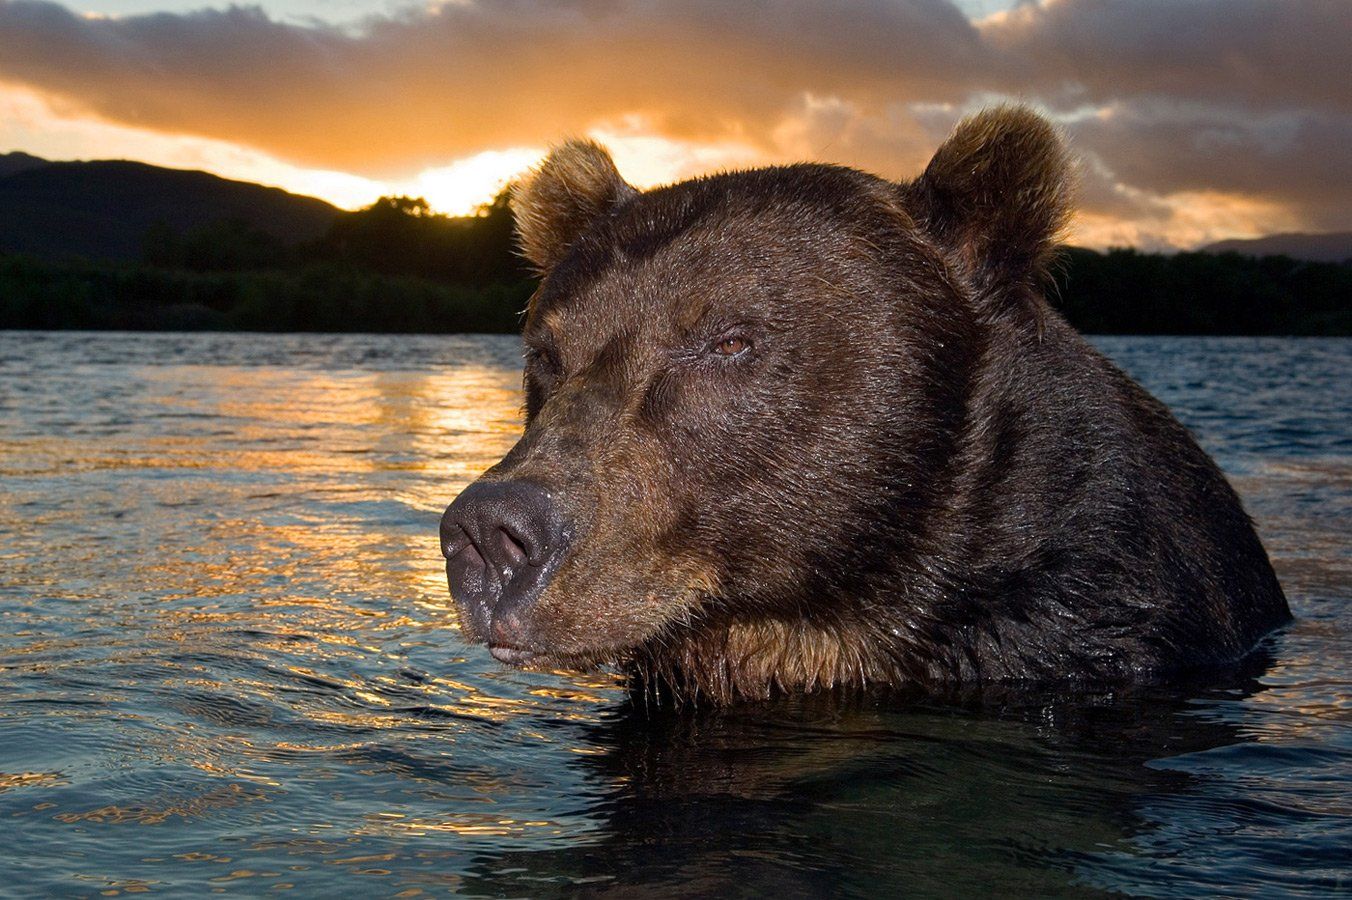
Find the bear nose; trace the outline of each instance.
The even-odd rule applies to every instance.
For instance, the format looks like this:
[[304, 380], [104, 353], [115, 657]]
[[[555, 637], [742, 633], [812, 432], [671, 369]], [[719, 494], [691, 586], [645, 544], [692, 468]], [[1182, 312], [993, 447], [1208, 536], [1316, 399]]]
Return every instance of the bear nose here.
[[510, 481], [506, 482], [476, 482], [467, 488], [450, 504], [442, 518], [440, 532], [451, 594], [469, 612], [475, 631], [492, 644], [514, 650], [525, 650], [530, 641], [526, 609], [542, 590], [564, 549], [565, 531], [555, 503], [548, 490], [529, 482]]

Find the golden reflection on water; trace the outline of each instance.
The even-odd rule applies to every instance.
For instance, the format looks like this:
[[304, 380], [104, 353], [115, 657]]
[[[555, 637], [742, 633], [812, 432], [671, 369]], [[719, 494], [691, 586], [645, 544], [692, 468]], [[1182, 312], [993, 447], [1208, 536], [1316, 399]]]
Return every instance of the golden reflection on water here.
[[[90, 571], [59, 634], [41, 626], [42, 612], [23, 613], [40, 627], [14, 620], [7, 663], [36, 675], [77, 680], [99, 704], [165, 705], [181, 724], [163, 729], [137, 711], [119, 716], [130, 730], [105, 750], [140, 760], [139, 766], [181, 766], [207, 779], [191, 790], [171, 789], [176, 778], [125, 786], [105, 801], [70, 798], [30, 810], [64, 826], [99, 829], [122, 825], [163, 826], [242, 815], [242, 806], [268, 807], [296, 790], [297, 773], [314, 783], [343, 780], [387, 785], [391, 776], [458, 797], [436, 815], [408, 810], [368, 815], [347, 838], [456, 836], [478, 840], [577, 831], [576, 822], [509, 812], [503, 803], [538, 791], [532, 779], [471, 755], [440, 761], [472, 728], [515, 729], [501, 739], [576, 751], [563, 732], [524, 725], [547, 707], [556, 721], [587, 723], [616, 698], [614, 676], [519, 676], [476, 659], [459, 642], [437, 540], [438, 515], [461, 488], [503, 455], [520, 434], [519, 370], [509, 366], [459, 365], [440, 372], [301, 371], [285, 368], [177, 365], [138, 367], [131, 415], [109, 402], [107, 416], [85, 429], [49, 428], [2, 436], [1, 473], [48, 483], [58, 495], [0, 493], [0, 529], [67, 536], [67, 547], [19, 546], [12, 551], [29, 586], [71, 584], [71, 567]], [[275, 877], [280, 873], [202, 849], [176, 859], [230, 868], [210, 883]], [[70, 778], [56, 772], [0, 773], [0, 792], [60, 786]], [[324, 861], [376, 876], [389, 855], [348, 856]], [[137, 892], [153, 881], [104, 879], [105, 893]], [[333, 823], [311, 818], [294, 824], [301, 832], [324, 833]], [[77, 708], [52, 712], [66, 721], [97, 715]]]
[[14, 788], [22, 788], [44, 786], [54, 786], [68, 783], [59, 772], [32, 772], [10, 773], [0, 772], [0, 792]]
[[[542, 836], [564, 836], [569, 828], [565, 823], [548, 820], [520, 821], [491, 814], [458, 813], [439, 820], [415, 819], [376, 818], [368, 833], [402, 834], [414, 837], [421, 837], [439, 832], [474, 838], [526, 837], [535, 834]], [[391, 817], [400, 814], [384, 814]]]

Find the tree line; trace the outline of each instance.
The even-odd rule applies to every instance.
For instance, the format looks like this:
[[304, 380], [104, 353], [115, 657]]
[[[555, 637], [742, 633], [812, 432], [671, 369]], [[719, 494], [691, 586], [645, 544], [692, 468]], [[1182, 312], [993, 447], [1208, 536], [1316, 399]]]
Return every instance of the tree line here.
[[1352, 261], [1334, 263], [1301, 261], [1282, 256], [1253, 257], [1230, 253], [1183, 252], [1169, 255], [1116, 248], [1105, 253], [1072, 247], [1063, 253], [1049, 298], [1078, 329], [1087, 333], [1114, 334], [1352, 335]]
[[[140, 261], [133, 263], [40, 259], [0, 254], [0, 328], [377, 332], [514, 332], [536, 282], [514, 249], [511, 214], [505, 192], [471, 216], [453, 217], [433, 213], [423, 199], [386, 197], [364, 209], [339, 215], [321, 239], [294, 245], [238, 222], [225, 221], [181, 234], [159, 225], [145, 233]], [[1190, 334], [1352, 334], [1352, 265], [1203, 253], [1154, 254], [1125, 249], [1102, 252], [1072, 248], [1063, 254], [1048, 296], [1077, 328], [1088, 333]]]

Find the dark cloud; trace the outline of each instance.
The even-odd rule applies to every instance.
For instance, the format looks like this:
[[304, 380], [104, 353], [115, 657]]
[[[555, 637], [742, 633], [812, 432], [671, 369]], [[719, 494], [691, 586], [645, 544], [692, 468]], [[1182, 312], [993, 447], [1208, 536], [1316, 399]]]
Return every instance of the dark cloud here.
[[1039, 91], [1062, 89], [1096, 102], [1144, 95], [1272, 108], [1297, 106], [1347, 114], [1352, 111], [1352, 83], [1347, 74], [1351, 65], [1352, 4], [1344, 0], [1053, 0], [1022, 5], [1006, 15], [995, 17], [982, 31], [990, 47], [1003, 53], [1012, 82]]
[[274, 21], [256, 7], [90, 20], [49, 1], [0, 0], [0, 80], [30, 86], [112, 121], [245, 143], [296, 162], [379, 175], [401, 174], [491, 147], [536, 145], [605, 124], [639, 119], [647, 130], [680, 140], [745, 142], [769, 159], [808, 155], [860, 165], [896, 177], [915, 173], [953, 118], [984, 98], [1019, 95], [1058, 113], [1088, 157], [1085, 203], [1106, 214], [1158, 209], [1159, 197], [1177, 191], [1221, 191], [1287, 204], [1321, 227], [1352, 227], [1348, 147], [1352, 132], [1352, 79], [1347, 78], [1352, 3], [1340, 0], [1042, 0], [973, 24], [948, 0], [778, 0], [757, 4], [707, 0], [469, 0], [367, 21], [357, 29]]
[[1159, 194], [1212, 191], [1244, 195], [1257, 199], [1294, 204], [1305, 212], [1312, 227], [1343, 228], [1352, 217], [1352, 118], [1322, 116], [1305, 110], [1265, 114], [1249, 111], [1155, 103], [1118, 104], [1105, 115], [1076, 123], [1070, 131], [1080, 152], [1105, 160], [1117, 180]]

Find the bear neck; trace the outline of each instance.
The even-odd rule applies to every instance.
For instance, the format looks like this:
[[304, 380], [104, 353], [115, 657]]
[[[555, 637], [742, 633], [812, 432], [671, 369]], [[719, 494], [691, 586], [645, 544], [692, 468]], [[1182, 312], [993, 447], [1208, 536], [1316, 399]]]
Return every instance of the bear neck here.
[[664, 640], [660, 652], [642, 653], [630, 663], [636, 689], [645, 695], [682, 702], [726, 704], [738, 699], [767, 699], [779, 693], [799, 693], [844, 686], [895, 683], [898, 661], [887, 650], [889, 644], [868, 632], [872, 625], [863, 621], [816, 622], [805, 618], [765, 619], [712, 622]]

